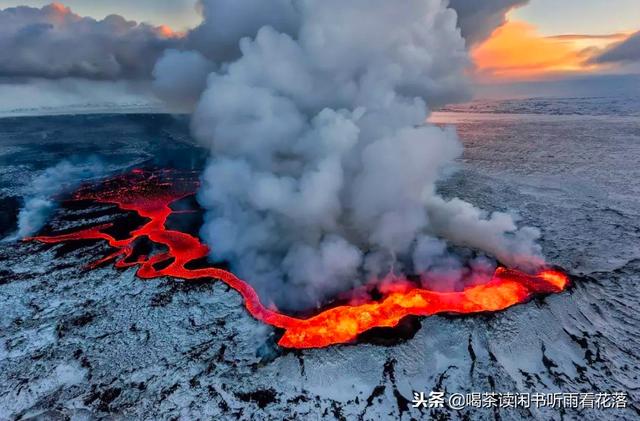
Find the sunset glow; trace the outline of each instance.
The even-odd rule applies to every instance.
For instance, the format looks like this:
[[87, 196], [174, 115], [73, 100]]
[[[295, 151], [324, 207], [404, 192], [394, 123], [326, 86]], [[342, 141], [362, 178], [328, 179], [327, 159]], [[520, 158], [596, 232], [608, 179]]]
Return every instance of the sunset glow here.
[[505, 25], [495, 30], [491, 37], [472, 51], [472, 55], [476, 68], [477, 77], [484, 80], [507, 79], [517, 80], [532, 79], [541, 79], [564, 74], [572, 74], [589, 73], [600, 70], [603, 66], [589, 63], [589, 59], [609, 46], [625, 39], [629, 35], [625, 33], [606, 35], [585, 35], [575, 34], [551, 36], [543, 36], [539, 34], [535, 26], [529, 23], [521, 21], [508, 21]]

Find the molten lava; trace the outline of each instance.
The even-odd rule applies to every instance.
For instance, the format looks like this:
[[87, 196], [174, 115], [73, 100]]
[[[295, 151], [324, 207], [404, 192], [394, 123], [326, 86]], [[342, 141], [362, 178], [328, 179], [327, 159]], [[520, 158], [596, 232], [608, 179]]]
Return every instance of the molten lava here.
[[[413, 286], [407, 282], [397, 282], [380, 301], [334, 307], [306, 319], [289, 316], [264, 306], [252, 286], [228, 271], [213, 267], [189, 268], [189, 263], [206, 257], [210, 250], [195, 236], [183, 232], [167, 229], [166, 223], [169, 216], [176, 211], [171, 209], [172, 204], [193, 194], [199, 185], [193, 177], [179, 177], [169, 172], [150, 172], [135, 170], [132, 174], [107, 181], [101, 189], [80, 189], [74, 196], [74, 200], [86, 200], [118, 206], [121, 210], [133, 211], [148, 221], [121, 240], [107, 232], [114, 224], [105, 224], [62, 235], [36, 237], [31, 240], [52, 244], [78, 240], [105, 240], [116, 251], [91, 264], [92, 268], [111, 261], [119, 268], [138, 267], [137, 276], [144, 279], [171, 277], [186, 280], [206, 279], [219, 280], [236, 290], [242, 297], [249, 313], [258, 320], [284, 330], [278, 345], [290, 348], [315, 348], [353, 341], [360, 334], [376, 327], [394, 327], [406, 316], [425, 316], [441, 313], [454, 313], [463, 314], [502, 310], [527, 300], [535, 295], [562, 292], [569, 284], [566, 274], [552, 270], [545, 270], [534, 276], [510, 269], [498, 268], [489, 283], [471, 287], [455, 292], [437, 292]], [[155, 243], [166, 246], [167, 251], [150, 256], [138, 256], [134, 259], [134, 243], [145, 238]]]

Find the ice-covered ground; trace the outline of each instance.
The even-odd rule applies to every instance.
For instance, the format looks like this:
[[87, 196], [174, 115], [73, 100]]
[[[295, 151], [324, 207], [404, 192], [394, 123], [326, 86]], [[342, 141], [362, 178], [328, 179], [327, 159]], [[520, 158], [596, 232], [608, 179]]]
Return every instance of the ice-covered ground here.
[[477, 100], [467, 103], [447, 106], [440, 111], [447, 112], [479, 113], [498, 114], [521, 114], [557, 115], [608, 116], [640, 116], [640, 99], [634, 91], [625, 96], [571, 97], [550, 97], [492, 100]]
[[[93, 271], [83, 271], [83, 263], [106, 252], [104, 244], [91, 244], [75, 247], [0, 242], [0, 419], [236, 419], [427, 419], [430, 414], [441, 419], [638, 419], [640, 415], [640, 240], [640, 168], [640, 122], [634, 117], [608, 117], [445, 113], [433, 117], [438, 123], [455, 122], [467, 147], [458, 172], [441, 184], [444, 194], [461, 196], [486, 209], [517, 210], [525, 223], [541, 227], [546, 257], [576, 275], [575, 286], [568, 292], [538, 300], [493, 315], [425, 318], [414, 339], [392, 346], [361, 344], [268, 355], [271, 331], [247, 315], [237, 294], [218, 283], [183, 284], [172, 280], [142, 282], [134, 277], [134, 270], [119, 271], [106, 267]], [[83, 116], [0, 120], [0, 220], [9, 232], [21, 194], [34, 174], [68, 154], [98, 153], [122, 167], [151, 160], [162, 166], [188, 162], [197, 167], [200, 153], [189, 145], [185, 122], [161, 116]], [[414, 390], [458, 392], [629, 392], [630, 408], [598, 411], [516, 410], [416, 410], [409, 404]], [[57, 212], [51, 227], [63, 229], [70, 219], [87, 218], [79, 209]]]

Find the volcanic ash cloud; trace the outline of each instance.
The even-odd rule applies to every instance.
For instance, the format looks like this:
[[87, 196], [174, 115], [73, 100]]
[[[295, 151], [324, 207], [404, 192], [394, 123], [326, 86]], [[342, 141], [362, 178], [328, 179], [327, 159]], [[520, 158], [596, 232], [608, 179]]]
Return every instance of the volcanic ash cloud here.
[[[268, 13], [256, 13], [252, 1], [203, 0], [205, 22], [188, 36], [196, 53], [184, 56], [198, 68], [178, 70], [180, 54], [172, 51], [155, 73], [165, 86], [171, 75], [199, 75], [210, 66], [216, 70], [210, 73], [194, 113], [192, 125], [194, 136], [212, 151], [198, 199], [207, 212], [202, 235], [212, 248], [212, 259], [231, 262], [236, 273], [254, 284], [263, 297], [273, 297], [279, 306], [306, 308], [359, 282], [395, 271], [428, 271], [460, 268], [459, 258], [448, 250], [453, 246], [471, 247], [514, 267], [541, 263], [536, 229], [518, 229], [513, 219], [505, 213], [488, 214], [461, 200], [445, 200], [436, 192], [435, 183], [463, 150], [454, 131], [425, 124], [429, 108], [468, 97], [464, 70], [469, 63], [465, 43], [457, 27], [457, 14], [440, 0], [408, 0], [401, 3], [379, 0], [269, 1]], [[176, 86], [187, 85], [184, 98], [194, 98], [193, 87], [205, 83], [204, 76], [190, 84], [176, 79]], [[217, 55], [205, 46], [218, 46]]]

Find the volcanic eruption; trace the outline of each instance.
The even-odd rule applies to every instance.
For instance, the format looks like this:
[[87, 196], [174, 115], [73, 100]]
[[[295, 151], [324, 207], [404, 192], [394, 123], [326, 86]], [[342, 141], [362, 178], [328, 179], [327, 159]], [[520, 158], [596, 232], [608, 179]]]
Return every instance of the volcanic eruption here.
[[[568, 278], [563, 273], [548, 269], [534, 275], [499, 267], [488, 282], [455, 291], [443, 292], [426, 289], [408, 280], [395, 277], [382, 284], [383, 295], [380, 299], [322, 309], [309, 318], [298, 318], [265, 306], [251, 284], [239, 278], [229, 271], [214, 267], [195, 264], [209, 254], [209, 248], [194, 235], [167, 228], [167, 220], [176, 211], [171, 206], [184, 198], [194, 195], [199, 183], [194, 174], [180, 174], [173, 171], [153, 171], [134, 170], [131, 174], [115, 177], [98, 186], [87, 186], [74, 193], [73, 200], [116, 205], [122, 211], [132, 211], [145, 220], [142, 225], [119, 237], [111, 232], [115, 226], [109, 223], [53, 236], [41, 236], [29, 239], [49, 244], [83, 240], [105, 240], [114, 251], [89, 265], [90, 269], [114, 260], [117, 268], [138, 267], [137, 276], [143, 279], [169, 277], [188, 281], [206, 279], [222, 281], [242, 295], [247, 310], [253, 317], [284, 332], [278, 343], [283, 348], [315, 348], [353, 341], [360, 334], [377, 327], [394, 327], [406, 316], [426, 316], [441, 313], [454, 313], [465, 314], [501, 310], [525, 301], [536, 295], [561, 292], [568, 286]], [[135, 244], [142, 239], [146, 239], [157, 245], [165, 246], [167, 250], [151, 255], [138, 255]]]
[[[404, 317], [443, 313], [470, 313], [501, 310], [541, 293], [560, 292], [568, 285], [565, 275], [545, 269], [537, 228], [519, 227], [513, 214], [501, 211], [486, 212], [459, 198], [444, 198], [438, 191], [438, 181], [452, 172], [463, 149], [454, 130], [425, 123], [430, 108], [466, 97], [468, 84], [465, 74], [468, 58], [466, 45], [457, 26], [455, 11], [439, 0], [409, 0], [400, 6], [386, 0], [285, 0], [259, 1], [202, 0], [203, 24], [187, 33], [179, 49], [166, 51], [153, 70], [158, 93], [170, 103], [192, 104], [192, 135], [212, 153], [201, 177], [175, 177], [142, 171], [108, 181], [103, 189], [80, 189], [75, 198], [113, 204], [125, 211], [132, 211], [149, 221], [123, 238], [115, 237], [109, 224], [53, 237], [37, 237], [42, 243], [87, 239], [106, 240], [116, 251], [95, 263], [114, 261], [118, 268], [137, 266], [140, 278], [220, 279], [239, 292], [253, 317], [284, 331], [279, 345], [298, 348], [326, 346], [351, 341], [372, 328], [396, 326]], [[199, 236], [166, 227], [172, 204], [194, 194], [205, 213]], [[147, 257], [134, 247], [143, 240], [162, 246], [165, 250]], [[227, 264], [230, 272], [210, 265]]]

